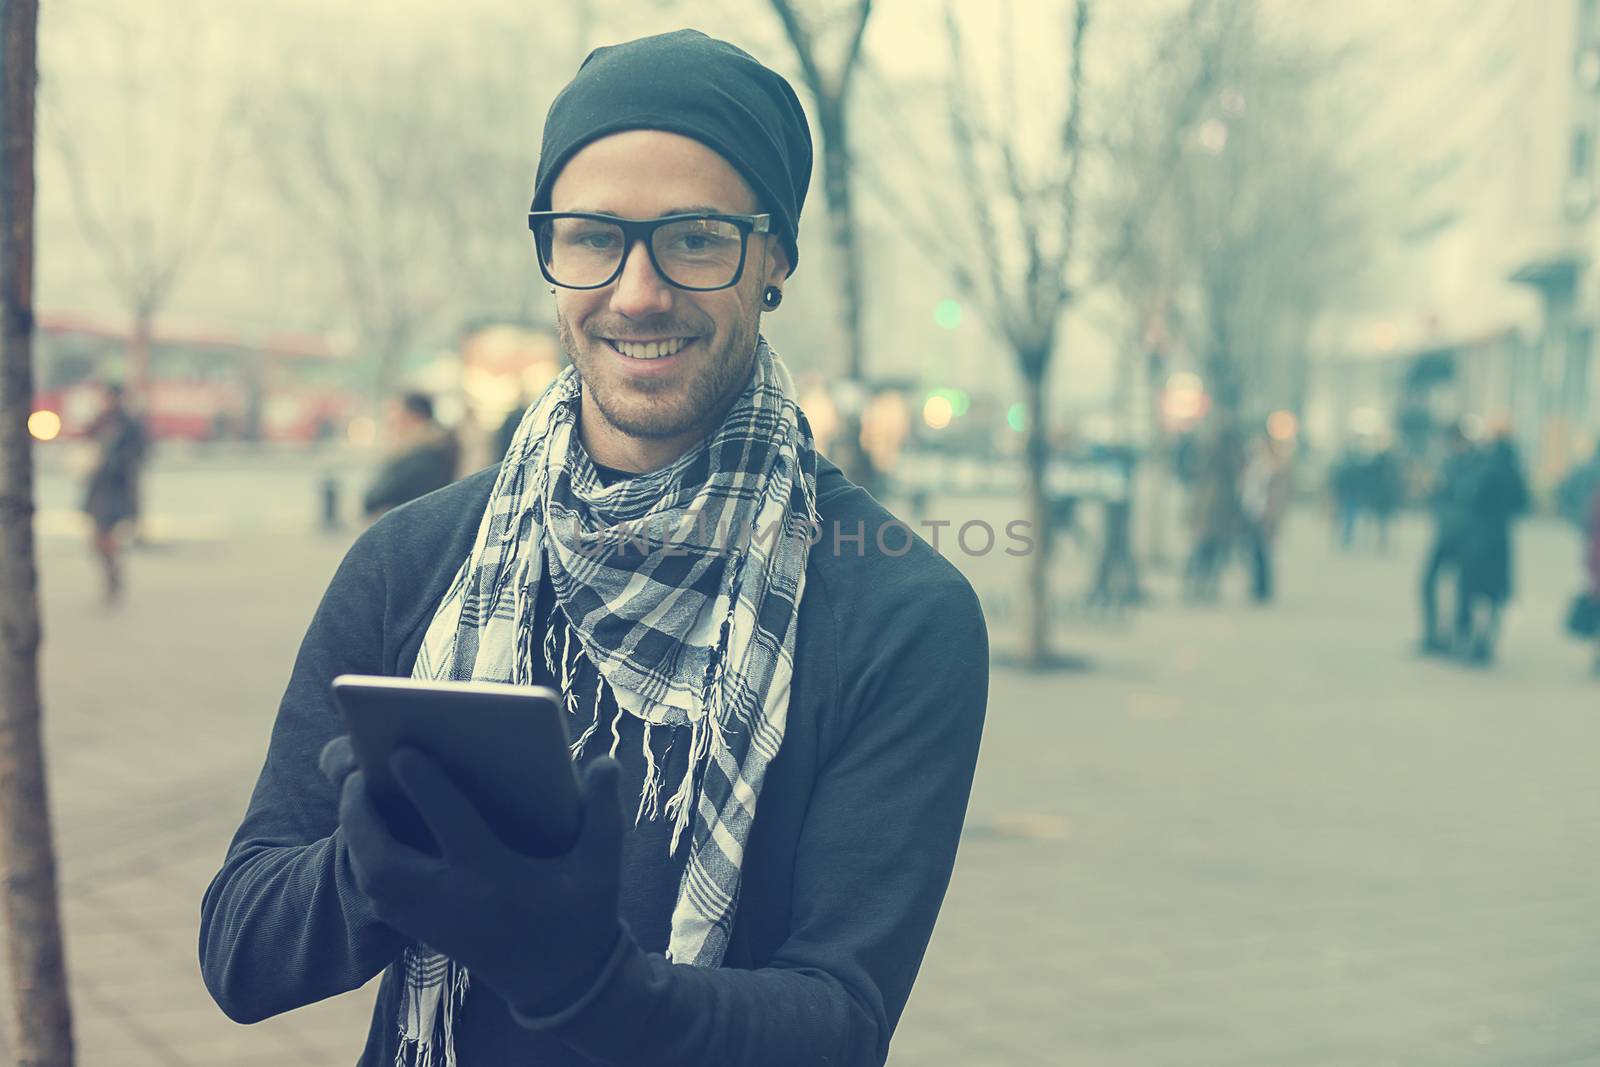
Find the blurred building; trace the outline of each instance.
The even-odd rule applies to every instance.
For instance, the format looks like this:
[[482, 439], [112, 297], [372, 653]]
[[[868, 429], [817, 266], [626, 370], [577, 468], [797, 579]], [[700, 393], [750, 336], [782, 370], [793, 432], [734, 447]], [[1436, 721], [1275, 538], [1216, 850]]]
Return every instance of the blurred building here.
[[1600, 0], [1553, 0], [1534, 13], [1523, 4], [1494, 2], [1474, 6], [1452, 31], [1448, 49], [1436, 38], [1417, 41], [1418, 66], [1396, 74], [1406, 87], [1375, 120], [1394, 144], [1419, 144], [1422, 161], [1396, 189], [1415, 207], [1379, 274], [1383, 296], [1369, 314], [1330, 323], [1320, 338], [1305, 420], [1312, 442], [1334, 449], [1371, 435], [1417, 444], [1441, 423], [1464, 417], [1511, 424], [1536, 479], [1547, 484], [1583, 453], [1600, 431], [1600, 357], [1593, 354], [1600, 316], [1600, 76]]
[[1553, 476], [1577, 457], [1580, 440], [1595, 433], [1600, 395], [1600, 362], [1594, 358], [1595, 323], [1600, 317], [1600, 272], [1593, 270], [1600, 247], [1600, 216], [1597, 212], [1597, 157], [1600, 153], [1600, 0], [1569, 0], [1550, 6], [1545, 19], [1529, 19], [1536, 46], [1543, 51], [1541, 94], [1530, 109], [1537, 138], [1523, 159], [1528, 207], [1525, 226], [1515, 239], [1518, 261], [1509, 273], [1510, 280], [1538, 294], [1540, 322], [1521, 355], [1518, 386], [1511, 409], [1542, 475]]

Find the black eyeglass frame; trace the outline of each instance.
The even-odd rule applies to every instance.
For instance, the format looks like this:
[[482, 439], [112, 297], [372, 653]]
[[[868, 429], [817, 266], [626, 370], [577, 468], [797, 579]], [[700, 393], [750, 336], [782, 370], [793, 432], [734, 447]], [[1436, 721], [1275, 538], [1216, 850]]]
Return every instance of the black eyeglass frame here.
[[[737, 285], [742, 278], [747, 259], [749, 239], [752, 233], [771, 234], [771, 213], [756, 214], [686, 213], [641, 220], [628, 219], [599, 213], [532, 211], [528, 213], [528, 227], [534, 236], [538, 263], [545, 279], [556, 287], [580, 291], [597, 290], [613, 284], [623, 271], [635, 246], [642, 241], [654, 269], [661, 278], [673, 287], [692, 292], [720, 291]], [[722, 221], [733, 225], [740, 231], [741, 245], [739, 262], [730, 281], [723, 285], [706, 287], [684, 286], [673, 280], [660, 264], [653, 247], [653, 233], [662, 226], [687, 221]], [[552, 276], [539, 243], [537, 228], [541, 223], [572, 217], [616, 225], [624, 235], [624, 251], [613, 274], [601, 283], [587, 286], [565, 285]]]

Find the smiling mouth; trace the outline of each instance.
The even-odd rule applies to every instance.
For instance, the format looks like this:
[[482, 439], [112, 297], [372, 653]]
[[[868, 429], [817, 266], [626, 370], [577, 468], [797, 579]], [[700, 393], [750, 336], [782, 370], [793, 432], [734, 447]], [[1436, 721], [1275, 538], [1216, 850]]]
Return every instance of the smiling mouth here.
[[664, 358], [676, 354], [693, 341], [693, 337], [682, 337], [656, 341], [638, 342], [606, 338], [602, 338], [606, 344], [619, 354], [630, 359], [646, 361]]

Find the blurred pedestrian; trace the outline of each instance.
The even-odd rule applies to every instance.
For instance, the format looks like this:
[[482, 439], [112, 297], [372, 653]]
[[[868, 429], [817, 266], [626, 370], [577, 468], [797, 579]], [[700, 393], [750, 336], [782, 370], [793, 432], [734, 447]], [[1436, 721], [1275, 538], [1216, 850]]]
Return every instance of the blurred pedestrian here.
[[126, 407], [123, 388], [111, 383], [105, 388], [104, 407], [87, 429], [94, 453], [86, 481], [83, 509], [92, 521], [92, 546], [103, 570], [105, 599], [110, 603], [119, 599], [122, 591], [120, 528], [138, 517], [138, 484], [140, 469], [146, 454], [146, 436], [142, 424]]
[[454, 435], [435, 420], [432, 399], [425, 394], [412, 391], [397, 398], [391, 410], [390, 453], [364, 498], [364, 512], [370, 520], [393, 508], [450, 484], [456, 478], [460, 446]]
[[1593, 672], [1600, 678], [1600, 485], [1590, 495], [1586, 528], [1585, 560], [1587, 573], [1586, 587], [1573, 601], [1567, 619], [1567, 628], [1574, 636], [1591, 640], [1594, 644]]
[[1584, 538], [1586, 570], [1585, 588], [1573, 600], [1567, 619], [1567, 628], [1574, 636], [1595, 641], [1594, 673], [1600, 677], [1600, 442], [1591, 458], [1571, 469], [1557, 488], [1556, 500], [1559, 513], [1578, 527]]
[[1522, 466], [1509, 432], [1503, 429], [1479, 455], [1471, 482], [1469, 519], [1461, 541], [1460, 592], [1468, 622], [1465, 646], [1459, 650], [1472, 663], [1487, 664], [1493, 660], [1503, 610], [1513, 591], [1512, 523], [1528, 508], [1528, 492]]
[[1143, 599], [1133, 545], [1132, 522], [1132, 488], [1136, 464], [1133, 450], [1125, 446], [1112, 446], [1103, 450], [1099, 458], [1117, 473], [1116, 489], [1108, 493], [1102, 501], [1101, 537], [1095, 579], [1086, 601], [1091, 607], [1123, 608], [1136, 604]]
[[1193, 600], [1213, 600], [1216, 596], [1219, 573], [1241, 532], [1239, 480], [1243, 465], [1243, 451], [1237, 430], [1231, 423], [1213, 416], [1196, 443], [1196, 479], [1192, 500], [1194, 544], [1186, 570], [1186, 594]]
[[1400, 459], [1392, 444], [1382, 444], [1368, 462], [1365, 480], [1366, 503], [1371, 513], [1377, 545], [1380, 551], [1387, 551], [1389, 540], [1389, 528], [1393, 515], [1405, 498], [1404, 475]]
[[[1463, 546], [1472, 520], [1472, 503], [1477, 456], [1471, 441], [1459, 425], [1452, 425], [1445, 431], [1446, 455], [1434, 480], [1430, 498], [1435, 523], [1434, 536], [1425, 561], [1421, 586], [1422, 635], [1419, 649], [1425, 654], [1447, 653], [1467, 637], [1471, 627], [1466, 600], [1462, 595], [1460, 572]], [[1438, 588], [1440, 580], [1448, 571], [1455, 579], [1455, 643], [1441, 634], [1438, 627]]]
[[1289, 470], [1286, 458], [1280, 453], [1280, 444], [1266, 433], [1253, 440], [1249, 459], [1241, 476], [1240, 503], [1246, 541], [1249, 547], [1252, 573], [1251, 590], [1253, 599], [1260, 604], [1270, 601], [1274, 595], [1274, 548], [1289, 495]]
[[1587, 460], [1572, 467], [1558, 486], [1556, 492], [1557, 509], [1561, 515], [1582, 531], [1587, 531], [1590, 515], [1590, 507], [1595, 493], [1600, 491], [1600, 444], [1597, 444], [1593, 455]]
[[1364, 497], [1368, 479], [1368, 464], [1360, 452], [1353, 448], [1346, 448], [1329, 470], [1329, 486], [1335, 535], [1340, 548], [1347, 549], [1352, 547], [1356, 528], [1365, 503]]

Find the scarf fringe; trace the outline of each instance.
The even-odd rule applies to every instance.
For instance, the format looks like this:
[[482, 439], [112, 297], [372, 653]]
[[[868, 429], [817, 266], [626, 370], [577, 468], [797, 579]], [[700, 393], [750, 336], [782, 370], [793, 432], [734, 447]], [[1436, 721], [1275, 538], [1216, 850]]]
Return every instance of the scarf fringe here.
[[428, 1034], [412, 1034], [408, 1029], [409, 1016], [403, 1016], [400, 1028], [400, 1038], [394, 1063], [396, 1067], [459, 1067], [454, 1042], [456, 1014], [462, 1006], [470, 987], [470, 978], [466, 969], [450, 961], [448, 965], [450, 988], [439, 1007], [439, 1016]]

